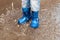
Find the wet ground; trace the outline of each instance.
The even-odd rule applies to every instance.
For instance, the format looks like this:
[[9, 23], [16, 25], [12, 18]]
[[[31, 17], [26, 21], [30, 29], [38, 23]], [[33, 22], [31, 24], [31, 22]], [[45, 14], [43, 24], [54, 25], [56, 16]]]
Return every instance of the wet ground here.
[[60, 10], [59, 12], [60, 8], [60, 1], [59, 0], [55, 1], [57, 0], [48, 0], [50, 1], [46, 0], [41, 0], [41, 7], [39, 15], [40, 21], [40, 25], [38, 29], [34, 29], [30, 28], [29, 24], [31, 23], [29, 22], [23, 25], [18, 25], [17, 22], [18, 18], [20, 18], [22, 14], [21, 9], [21, 0], [7, 0], [3, 1], [5, 0], [0, 0], [0, 40], [60, 40]]

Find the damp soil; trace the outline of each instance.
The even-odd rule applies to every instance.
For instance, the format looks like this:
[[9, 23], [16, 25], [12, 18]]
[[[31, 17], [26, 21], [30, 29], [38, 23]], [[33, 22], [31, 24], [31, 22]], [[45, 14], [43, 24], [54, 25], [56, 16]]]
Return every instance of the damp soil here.
[[18, 19], [22, 17], [21, 4], [21, 0], [0, 0], [0, 40], [60, 40], [60, 26], [59, 28], [60, 24], [60, 0], [48, 0], [50, 1], [46, 0], [41, 0], [41, 8], [39, 14], [39, 15], [40, 23], [39, 21], [40, 25], [39, 28], [35, 29], [34, 29], [29, 26], [30, 24], [30, 22], [28, 22], [22, 25], [18, 25], [17, 22]]

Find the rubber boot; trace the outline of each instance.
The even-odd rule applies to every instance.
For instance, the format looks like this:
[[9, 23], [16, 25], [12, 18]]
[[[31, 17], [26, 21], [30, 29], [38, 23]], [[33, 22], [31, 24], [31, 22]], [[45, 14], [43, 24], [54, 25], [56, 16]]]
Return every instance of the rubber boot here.
[[22, 8], [23, 17], [22, 15], [22, 17], [18, 19], [18, 24], [23, 24], [27, 22], [28, 20], [29, 22], [30, 16], [30, 8]]
[[39, 27], [39, 23], [38, 12], [32, 11], [32, 18], [30, 26], [32, 28], [38, 28]]

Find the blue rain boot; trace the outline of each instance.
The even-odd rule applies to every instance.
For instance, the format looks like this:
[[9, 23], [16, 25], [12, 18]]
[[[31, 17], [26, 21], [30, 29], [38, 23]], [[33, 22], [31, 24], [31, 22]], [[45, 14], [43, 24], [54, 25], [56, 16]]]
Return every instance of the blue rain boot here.
[[29, 22], [30, 16], [30, 8], [22, 8], [23, 17], [22, 15], [22, 17], [18, 19], [18, 24], [23, 24], [27, 22], [28, 20]]
[[38, 12], [32, 11], [32, 20], [30, 26], [32, 28], [38, 28], [39, 27], [39, 23]]

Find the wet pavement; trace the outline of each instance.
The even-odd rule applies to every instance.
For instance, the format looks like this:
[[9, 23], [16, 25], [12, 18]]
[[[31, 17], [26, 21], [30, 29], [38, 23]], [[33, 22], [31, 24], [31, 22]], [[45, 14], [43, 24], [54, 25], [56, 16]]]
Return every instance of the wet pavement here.
[[19, 0], [7, 0], [3, 1], [5, 0], [0, 0], [0, 40], [60, 40], [60, 10], [59, 12], [60, 8], [60, 1], [59, 0], [55, 1], [57, 0], [48, 0], [50, 1], [46, 0], [41, 0], [41, 7], [39, 15], [40, 21], [40, 25], [38, 29], [34, 29], [30, 28], [29, 24], [31, 23], [29, 22], [23, 25], [19, 25], [18, 26], [17, 21], [21, 16], [22, 15], [21, 8], [21, 1]]

